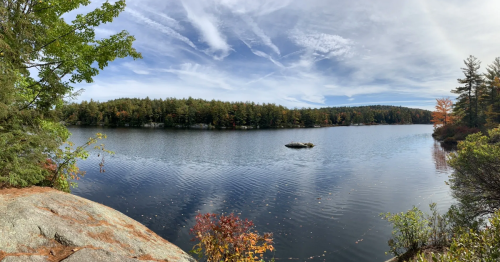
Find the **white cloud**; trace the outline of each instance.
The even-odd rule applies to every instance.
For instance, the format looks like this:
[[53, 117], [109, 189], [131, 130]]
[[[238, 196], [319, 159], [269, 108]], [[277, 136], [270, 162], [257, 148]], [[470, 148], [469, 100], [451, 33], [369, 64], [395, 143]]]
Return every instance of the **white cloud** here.
[[171, 37], [179, 40], [185, 43], [194, 49], [196, 49], [196, 46], [186, 37], [180, 34], [171, 28], [158, 23], [148, 18], [136, 11], [132, 9], [129, 8], [125, 11], [129, 13], [139, 21], [148, 25], [155, 29], [164, 33]]
[[[358, 105], [365, 103], [399, 102], [427, 107], [426, 101], [434, 101], [435, 97], [452, 96], [450, 90], [457, 86], [456, 79], [461, 77], [462, 60], [471, 54], [483, 61], [482, 69], [499, 55], [500, 35], [493, 33], [490, 28], [500, 28], [500, 21], [495, 13], [500, 7], [500, 1], [486, 0], [478, 4], [472, 1], [418, 0], [396, 1], [348, 0], [325, 1], [219, 0], [196, 1], [192, 0], [129, 0], [126, 12], [130, 15], [120, 16], [115, 22], [96, 29], [96, 35], [100, 38], [125, 29], [138, 38], [135, 46], [146, 58], [141, 62], [116, 60], [111, 67], [95, 79], [100, 86], [115, 89], [115, 85], [130, 95], [157, 97], [175, 96], [180, 97], [190, 96], [211, 99], [280, 103], [290, 107], [332, 105], [332, 100], [345, 104]], [[102, 94], [84, 86], [89, 91], [83, 96], [92, 95], [97, 99]], [[129, 73], [116, 82], [116, 75], [124, 69]], [[101, 3], [93, 2], [83, 10], [88, 11]]]
[[234, 89], [226, 81], [227, 77], [222, 73], [209, 67], [204, 66], [197, 64], [186, 63], [181, 65], [178, 69], [167, 69], [159, 70], [166, 72], [174, 74], [181, 80], [186, 84], [188, 84], [194, 87], [201, 87], [220, 88], [228, 90]]
[[136, 63], [126, 62], [121, 65], [129, 70], [130, 70], [136, 74], [143, 75], [149, 75], [150, 73], [149, 67], [148, 69], [147, 66], [142, 63]]
[[265, 58], [269, 59], [271, 62], [281, 68], [284, 68], [284, 66], [279, 62], [275, 60], [269, 55], [261, 51], [257, 50], [255, 50], [251, 49], [251, 51], [256, 55]]
[[202, 36], [202, 40], [209, 45], [208, 53], [212, 55], [214, 59], [221, 60], [228, 56], [230, 51], [232, 50], [230, 45], [226, 41], [225, 37], [219, 29], [219, 23], [216, 17], [205, 11], [203, 2], [187, 0], [183, 0], [182, 2], [185, 9], [187, 13], [187, 17], [190, 21], [193, 26], [198, 29]]
[[336, 56], [347, 55], [351, 51], [352, 41], [344, 38], [340, 36], [314, 32], [315, 33], [305, 33], [295, 28], [290, 34], [290, 38], [299, 46], [311, 51], [314, 56], [322, 58], [328, 58]]
[[141, 6], [142, 9], [160, 18], [165, 25], [174, 29], [180, 31], [184, 30], [184, 27], [175, 19], [171, 17], [166, 14], [159, 12], [156, 10], [143, 6]]
[[252, 18], [246, 15], [243, 15], [242, 18], [250, 28], [255, 35], [256, 35], [260, 38], [264, 45], [265, 45], [271, 48], [276, 54], [280, 55], [280, 51], [277, 46], [273, 44], [271, 40], [258, 25], [254, 22]]
[[324, 91], [327, 93], [333, 95], [342, 96], [346, 96], [350, 98], [353, 98], [353, 96], [360, 95], [372, 94], [381, 93], [385, 92], [390, 91], [390, 88], [382, 86], [343, 86], [325, 85], [327, 91]]
[[97, 38], [103, 38], [110, 37], [108, 36], [118, 33], [115, 31], [110, 29], [99, 27], [101, 28], [97, 27], [99, 28], [95, 28], [96, 39]]
[[247, 14], [253, 14], [259, 16], [266, 15], [272, 13], [276, 11], [284, 8], [290, 4], [291, 0], [282, 0], [278, 1], [272, 0], [256, 0], [252, 1], [238, 0], [220, 0], [219, 3], [224, 6], [231, 9], [234, 13]]

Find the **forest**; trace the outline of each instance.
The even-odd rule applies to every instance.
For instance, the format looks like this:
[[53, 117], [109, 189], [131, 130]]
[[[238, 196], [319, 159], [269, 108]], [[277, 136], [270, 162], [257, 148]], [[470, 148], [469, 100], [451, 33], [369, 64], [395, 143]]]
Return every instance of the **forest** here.
[[248, 126], [264, 128], [293, 127], [303, 127], [363, 124], [429, 124], [431, 120], [431, 111], [394, 106], [384, 106], [380, 105], [353, 107], [330, 107], [315, 109], [307, 108], [295, 109], [289, 109], [283, 106], [274, 104], [259, 104], [252, 102], [226, 102], [215, 100], [209, 101], [190, 97], [186, 99], [169, 98], [165, 99], [149, 99], [125, 98], [102, 102], [95, 101], [65, 104], [58, 111], [62, 120], [71, 125], [140, 126], [149, 123], [164, 123], [165, 127], [188, 127], [194, 124], [206, 124], [215, 127], [234, 128], [240, 126]]

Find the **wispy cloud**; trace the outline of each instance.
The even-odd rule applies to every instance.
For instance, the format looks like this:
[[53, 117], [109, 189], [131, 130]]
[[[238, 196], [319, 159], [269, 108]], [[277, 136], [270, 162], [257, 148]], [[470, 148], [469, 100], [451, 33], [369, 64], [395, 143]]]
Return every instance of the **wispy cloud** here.
[[253, 49], [251, 45], [246, 42], [247, 41], [242, 40], [242, 42], [244, 42], [252, 52], [254, 54], [257, 56], [262, 57], [267, 59], [271, 62], [277, 66], [281, 68], [284, 68], [284, 66], [279, 62], [272, 58], [272, 56], [261, 51]]
[[280, 51], [277, 46], [273, 44], [269, 36], [267, 36], [261, 28], [254, 22], [252, 18], [246, 15], [243, 15], [242, 18], [245, 23], [249, 26], [253, 33], [259, 37], [264, 45], [268, 46], [272, 51], [278, 55], [280, 55]]
[[221, 60], [228, 56], [231, 50], [231, 46], [227, 43], [225, 37], [219, 29], [220, 24], [216, 17], [206, 11], [204, 6], [204, 2], [195, 1], [189, 0], [183, 0], [182, 2], [185, 9], [187, 13], [187, 17], [193, 26], [198, 29], [202, 37], [202, 41], [203, 41], [209, 45], [208, 53], [213, 54], [214, 59]]
[[151, 14], [160, 18], [162, 23], [163, 23], [167, 26], [179, 31], [184, 30], [184, 27], [175, 19], [171, 17], [166, 14], [162, 13], [148, 7], [142, 6], [141, 7], [141, 8]]
[[195, 49], [196, 49], [196, 46], [186, 37], [180, 34], [171, 28], [163, 25], [146, 17], [132, 9], [129, 8], [125, 10], [130, 14], [140, 22], [141, 22], [171, 37], [179, 40], [185, 43], [191, 47]]
[[227, 77], [222, 73], [212, 69], [208, 67], [197, 64], [186, 63], [181, 65], [178, 69], [167, 69], [159, 70], [166, 72], [174, 74], [181, 80], [186, 84], [190, 84], [194, 87], [203, 87], [220, 88], [228, 90], [232, 89], [231, 85], [226, 82]]
[[[126, 15], [121, 15], [115, 22], [96, 29], [96, 37], [106, 37], [125, 28], [138, 38], [136, 46], [144, 55], [143, 61], [117, 60], [105, 71], [98, 76], [93, 86], [83, 86], [87, 91], [81, 99], [118, 96], [181, 97], [193, 96], [207, 99], [238, 100], [276, 103], [291, 107], [379, 104], [387, 103], [429, 108], [436, 97], [453, 96], [449, 91], [457, 86], [456, 79], [461, 77], [462, 60], [471, 54], [484, 61], [482, 69], [497, 56], [500, 39], [490, 28], [500, 28], [500, 21], [495, 13], [500, 7], [500, 2], [493, 0], [482, 1], [480, 5], [474, 2], [437, 0], [379, 1], [364, 0], [356, 1], [339, 0], [335, 2], [319, 0], [304, 1], [294, 0], [285, 1], [261, 0], [250, 1], [236, 0], [127, 0]], [[78, 11], [86, 12], [103, 3], [94, 2]], [[102, 87], [114, 92], [101, 91]]]

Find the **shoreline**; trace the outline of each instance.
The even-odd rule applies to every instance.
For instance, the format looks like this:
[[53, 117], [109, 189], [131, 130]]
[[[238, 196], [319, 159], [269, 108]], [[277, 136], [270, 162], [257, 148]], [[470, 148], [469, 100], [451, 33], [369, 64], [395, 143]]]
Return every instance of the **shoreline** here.
[[384, 123], [380, 124], [376, 123], [372, 124], [362, 124], [340, 125], [327, 125], [305, 126], [289, 126], [271, 127], [249, 126], [239, 126], [229, 127], [219, 126], [215, 126], [204, 124], [196, 124], [189, 126], [183, 126], [179, 125], [171, 127], [167, 127], [160, 123], [144, 124], [140, 126], [134, 125], [117, 125], [113, 126], [109, 125], [90, 125], [72, 124], [68, 125], [62, 122], [66, 127], [74, 128], [72, 127], [84, 127], [82, 128], [91, 127], [116, 128], [128, 128], [161, 129], [186, 130], [253, 130], [257, 129], [266, 130], [289, 129], [312, 129], [316, 128], [339, 127], [350, 127], [373, 126], [392, 126], [415, 125], [432, 125], [432, 123], [424, 124], [415, 124], [411, 123], [405, 124], [388, 124]]

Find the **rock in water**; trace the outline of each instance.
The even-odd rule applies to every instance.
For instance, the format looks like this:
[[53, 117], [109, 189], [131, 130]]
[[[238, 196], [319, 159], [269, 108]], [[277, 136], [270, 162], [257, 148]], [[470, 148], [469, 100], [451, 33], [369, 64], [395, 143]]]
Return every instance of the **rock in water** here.
[[313, 147], [315, 146], [311, 143], [303, 143], [297, 142], [294, 142], [287, 144], [284, 146], [291, 148], [308, 148]]
[[113, 209], [83, 198], [49, 188], [37, 187], [31, 187], [22, 189], [4, 189], [0, 191], [0, 261], [4, 262], [27, 261], [64, 261], [68, 262], [93, 261], [170, 261], [196, 261], [179, 248], [159, 236], [138, 222]]

